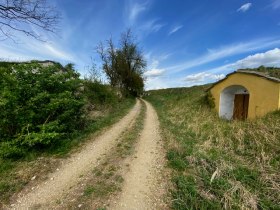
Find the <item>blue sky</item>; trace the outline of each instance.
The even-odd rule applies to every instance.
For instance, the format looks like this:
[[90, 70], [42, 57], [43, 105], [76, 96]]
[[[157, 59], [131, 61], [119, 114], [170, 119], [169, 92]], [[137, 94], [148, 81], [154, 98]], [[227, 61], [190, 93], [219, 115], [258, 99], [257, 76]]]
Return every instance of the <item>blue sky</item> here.
[[272, 66], [280, 66], [280, 0], [257, 0], [253, 1], [231, 0], [184, 0], [153, 0], [145, 1], [123, 0], [51, 0], [50, 2], [57, 7], [61, 14], [60, 29], [58, 35], [44, 33], [38, 29], [32, 28], [38, 33], [43, 34], [48, 42], [40, 42], [20, 34], [16, 34], [18, 38], [17, 44], [10, 40], [0, 41], [0, 58], [6, 60], [23, 60], [34, 59], [59, 61], [63, 64], [70, 62], [76, 63], [76, 68], [82, 75], [86, 74], [86, 67], [91, 64], [91, 58], [100, 66], [100, 60], [94, 49], [98, 43], [112, 37], [117, 42], [121, 33], [127, 29], [131, 28], [148, 63], [146, 74], [146, 89], [152, 89], [198, 85], [216, 81], [228, 73], [239, 68], [256, 67], [261, 65]]

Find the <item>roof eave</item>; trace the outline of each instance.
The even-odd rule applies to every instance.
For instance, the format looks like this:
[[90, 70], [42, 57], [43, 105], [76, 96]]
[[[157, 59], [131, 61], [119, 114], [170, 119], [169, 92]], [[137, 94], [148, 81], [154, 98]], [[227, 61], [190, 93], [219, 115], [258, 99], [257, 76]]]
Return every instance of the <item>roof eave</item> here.
[[256, 72], [252, 72], [246, 71], [239, 70], [235, 71], [226, 75], [226, 77], [216, 82], [212, 85], [205, 91], [207, 91], [211, 90], [213, 87], [227, 79], [230, 75], [238, 73], [245, 74], [247, 74], [257, 76], [268, 80], [271, 81], [278, 83], [280, 83], [280, 79], [274, 77], [270, 77]]

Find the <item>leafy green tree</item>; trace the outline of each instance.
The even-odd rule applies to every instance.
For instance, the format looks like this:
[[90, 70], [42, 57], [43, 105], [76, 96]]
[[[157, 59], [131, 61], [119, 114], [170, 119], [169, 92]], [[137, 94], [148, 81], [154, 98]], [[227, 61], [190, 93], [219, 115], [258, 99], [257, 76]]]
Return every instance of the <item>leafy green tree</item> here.
[[134, 39], [130, 30], [129, 30], [121, 35], [120, 43], [119, 47], [116, 47], [111, 39], [107, 41], [107, 47], [102, 43], [98, 46], [97, 51], [99, 53], [103, 63], [103, 69], [109, 81], [112, 86], [120, 88], [124, 95], [131, 94], [135, 96], [139, 96], [143, 92], [144, 84], [143, 74], [146, 67], [146, 62], [143, 55]]
[[4, 156], [8, 156], [12, 153], [16, 152], [20, 149], [26, 149], [42, 145], [49, 145], [59, 140], [66, 135], [82, 127], [84, 122], [83, 113], [84, 100], [80, 91], [82, 83], [77, 72], [73, 69], [73, 65], [69, 64], [64, 67], [57, 63], [55, 63], [45, 66], [41, 63], [35, 62], [30, 63], [20, 63], [0, 64], [0, 149], [0, 155]]

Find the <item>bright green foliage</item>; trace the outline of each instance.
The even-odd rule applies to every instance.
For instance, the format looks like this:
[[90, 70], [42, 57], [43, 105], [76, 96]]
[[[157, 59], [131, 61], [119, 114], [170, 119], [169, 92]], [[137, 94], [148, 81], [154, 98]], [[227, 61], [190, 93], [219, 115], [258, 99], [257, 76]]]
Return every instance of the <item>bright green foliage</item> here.
[[0, 131], [0, 155], [5, 157], [21, 155], [27, 150], [33, 147], [39, 147], [52, 144], [60, 139], [64, 136], [82, 127], [83, 125], [83, 110], [84, 100], [79, 90], [82, 83], [79, 78], [79, 74], [73, 70], [73, 66], [69, 64], [64, 67], [57, 63], [55, 63], [44, 67], [42, 63], [34, 62], [29, 63], [1, 63], [0, 66]]
[[118, 98], [117, 95], [111, 86], [104, 84], [103, 84], [98, 81], [92, 81], [87, 79], [85, 80], [84, 81], [84, 93], [87, 98], [88, 101], [93, 104], [97, 106], [111, 105], [117, 102]]

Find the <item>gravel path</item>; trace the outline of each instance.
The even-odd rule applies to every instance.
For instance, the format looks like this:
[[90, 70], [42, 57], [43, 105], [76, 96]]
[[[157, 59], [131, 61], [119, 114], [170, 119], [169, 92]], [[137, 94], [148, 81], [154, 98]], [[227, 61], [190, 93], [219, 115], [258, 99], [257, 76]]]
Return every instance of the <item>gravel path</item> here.
[[72, 187], [77, 184], [78, 178], [85, 173], [92, 169], [92, 167], [98, 164], [98, 160], [101, 158], [104, 153], [108, 153], [115, 145], [116, 140], [122, 133], [131, 124], [139, 113], [141, 105], [138, 99], [135, 107], [122, 119], [94, 140], [89, 142], [79, 153], [73, 154], [70, 158], [66, 159], [61, 168], [54, 172], [50, 174], [48, 179], [44, 182], [33, 188], [29, 193], [24, 193], [27, 191], [24, 191], [18, 195], [17, 202], [6, 209], [40, 209], [44, 209], [44, 204], [48, 204], [56, 201], [66, 192]]
[[144, 123], [144, 127], [139, 140], [136, 146], [136, 151], [129, 161], [130, 171], [126, 174], [124, 174], [124, 185], [119, 197], [112, 202], [109, 209], [122, 210], [138, 210], [167, 209], [164, 202], [161, 200], [162, 196], [165, 192], [162, 178], [161, 173], [163, 167], [164, 161], [163, 155], [165, 154], [162, 150], [161, 139], [159, 131], [159, 123], [157, 115], [154, 109], [148, 102], [144, 101], [147, 107], [146, 117]]

